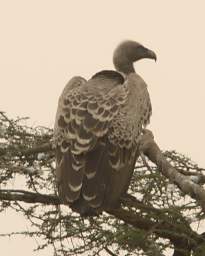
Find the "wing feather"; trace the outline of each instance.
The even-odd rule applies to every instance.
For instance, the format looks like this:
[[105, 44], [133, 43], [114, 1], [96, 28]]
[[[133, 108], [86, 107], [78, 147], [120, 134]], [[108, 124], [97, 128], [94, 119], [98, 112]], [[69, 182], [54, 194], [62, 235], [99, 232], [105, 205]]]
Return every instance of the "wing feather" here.
[[[119, 107], [125, 103], [127, 98], [128, 93], [125, 86], [121, 85], [117, 86], [113, 86], [111, 85], [108, 91], [109, 86], [108, 84], [106, 90], [99, 90], [99, 86], [93, 86], [93, 80], [91, 84], [82, 80], [80, 81], [84, 82], [81, 85], [72, 79], [71, 81], [78, 86], [69, 85], [68, 88], [64, 89], [63, 93], [59, 101], [59, 107], [56, 119], [55, 133], [60, 133], [64, 136], [66, 133], [66, 138], [70, 143], [72, 152], [79, 154], [89, 151], [93, 148], [93, 142], [107, 133], [108, 129], [109, 123], [117, 114], [119, 110]], [[86, 144], [84, 136], [86, 132]], [[79, 146], [82, 144], [82, 147]]]
[[72, 208], [83, 214], [89, 211], [89, 207], [96, 209], [102, 207], [111, 207], [115, 205], [121, 195], [127, 191], [138, 154], [138, 140], [143, 128], [148, 124], [151, 113], [151, 105], [146, 85], [142, 79], [135, 74], [131, 74], [126, 81], [122, 84], [115, 80], [109, 79], [102, 79], [103, 75], [99, 78], [95, 75], [92, 80], [87, 81], [80, 77], [75, 77], [70, 80], [66, 86], [59, 100], [54, 132], [54, 140], [57, 150], [56, 156], [57, 166], [56, 174], [59, 186], [59, 194]]
[[[117, 114], [121, 105], [125, 103], [127, 99], [128, 92], [125, 85], [116, 85], [108, 84], [100, 89], [98, 82], [104, 82], [96, 80], [96, 84], [92, 81], [90, 82], [80, 77], [74, 77], [67, 84], [59, 100], [54, 132], [54, 139], [57, 150], [57, 177], [59, 189], [59, 193], [63, 200], [69, 204], [73, 203], [80, 198], [82, 190], [82, 196], [88, 204], [95, 208], [102, 204], [104, 197], [105, 184], [103, 170], [98, 171], [102, 159], [103, 153], [101, 146], [99, 146], [100, 141], [107, 133], [109, 128], [110, 122]], [[98, 150], [92, 151], [98, 146]]]

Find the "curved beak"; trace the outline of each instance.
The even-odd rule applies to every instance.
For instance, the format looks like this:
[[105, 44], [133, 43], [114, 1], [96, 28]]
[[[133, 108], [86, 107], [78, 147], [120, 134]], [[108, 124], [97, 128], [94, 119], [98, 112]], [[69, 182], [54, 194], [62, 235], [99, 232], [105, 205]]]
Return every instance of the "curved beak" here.
[[137, 60], [144, 58], [154, 59], [156, 63], [157, 57], [154, 51], [151, 50], [143, 46], [138, 46], [137, 51]]
[[148, 58], [156, 60], [154, 61], [156, 62], [157, 61], [157, 57], [154, 51], [147, 49], [148, 53], [147, 51]]

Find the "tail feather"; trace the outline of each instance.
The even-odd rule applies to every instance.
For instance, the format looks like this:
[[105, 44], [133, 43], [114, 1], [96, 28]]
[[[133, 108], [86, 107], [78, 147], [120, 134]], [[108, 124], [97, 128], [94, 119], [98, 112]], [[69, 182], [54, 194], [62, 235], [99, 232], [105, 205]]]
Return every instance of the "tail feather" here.
[[96, 208], [100, 207], [103, 203], [105, 194], [106, 180], [106, 176], [104, 170], [105, 169], [100, 167], [103, 163], [103, 158], [105, 154], [105, 146], [103, 145], [98, 145], [98, 146], [95, 150], [90, 152], [86, 155], [85, 176], [83, 184], [82, 193], [83, 198], [92, 208]]
[[92, 208], [101, 208], [101, 209], [117, 207], [119, 204], [119, 200], [122, 195], [127, 192], [134, 169], [135, 164], [137, 156], [137, 152], [135, 148], [129, 149], [121, 148], [109, 143], [102, 144], [96, 149], [88, 154], [87, 153], [85, 169], [86, 176], [83, 182], [82, 192], [83, 198]]
[[[129, 149], [123, 148], [120, 149], [118, 148], [113, 156], [113, 149], [114, 145], [108, 144], [108, 148], [105, 159], [107, 159], [107, 161], [103, 161], [104, 167], [103, 165], [104, 171], [105, 173], [106, 171], [107, 180], [105, 198], [104, 207], [109, 208], [118, 207], [119, 205], [119, 201], [121, 196], [127, 192], [133, 173], [136, 160], [138, 155], [137, 151], [134, 147]], [[113, 159], [114, 161], [114, 166], [113, 163]], [[111, 151], [108, 150], [111, 149]]]
[[83, 160], [79, 158], [75, 158], [75, 156], [71, 154], [70, 150], [66, 151], [68, 152], [61, 153], [61, 157], [59, 160], [57, 157], [57, 175], [59, 194], [61, 198], [62, 198], [64, 202], [69, 204], [73, 202], [79, 198], [81, 191], [83, 179], [84, 169], [84, 164]]
[[73, 210], [79, 213], [83, 216], [90, 216], [98, 214], [107, 208], [114, 208], [119, 206], [119, 200], [122, 195], [127, 192], [134, 169], [136, 159], [138, 155], [137, 151], [134, 148], [129, 150], [124, 148], [123, 149], [115, 148], [115, 145], [111, 144], [109, 143], [99, 143], [95, 149], [83, 155], [75, 155], [68, 150], [66, 153], [61, 153], [61, 157], [57, 157], [57, 175], [59, 186], [59, 194], [65, 203], [68, 203]]

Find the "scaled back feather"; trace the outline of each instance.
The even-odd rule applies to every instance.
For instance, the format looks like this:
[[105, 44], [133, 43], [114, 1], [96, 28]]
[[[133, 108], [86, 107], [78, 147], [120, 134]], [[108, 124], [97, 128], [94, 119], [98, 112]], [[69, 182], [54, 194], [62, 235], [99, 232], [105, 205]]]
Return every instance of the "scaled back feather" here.
[[136, 160], [138, 156], [139, 139], [143, 129], [149, 122], [151, 114], [151, 104], [146, 84], [140, 76], [136, 74], [132, 63], [142, 58], [147, 58], [156, 59], [154, 52], [133, 41], [125, 41], [116, 48], [113, 59], [116, 71], [110, 70], [104, 70], [97, 73], [87, 81], [81, 77], [73, 77], [68, 83], [64, 89], [59, 99], [54, 130], [54, 145], [56, 149], [56, 176], [59, 194], [62, 201], [83, 216], [96, 215], [109, 208], [118, 207], [120, 198], [127, 191], [133, 173]]

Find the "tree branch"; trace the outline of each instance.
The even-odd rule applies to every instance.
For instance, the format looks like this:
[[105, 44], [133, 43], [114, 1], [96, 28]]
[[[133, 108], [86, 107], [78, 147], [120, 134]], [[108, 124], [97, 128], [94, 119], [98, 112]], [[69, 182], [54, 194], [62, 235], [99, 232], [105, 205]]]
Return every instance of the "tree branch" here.
[[190, 178], [180, 173], [174, 168], [172, 166], [166, 159], [163, 155], [160, 149], [154, 140], [154, 138], [152, 132], [148, 130], [145, 130], [145, 132], [143, 136], [142, 136], [140, 149], [148, 158], [150, 160], [157, 165], [159, 171], [165, 176], [173, 183], [177, 185], [183, 193], [190, 195], [193, 198], [197, 200], [200, 205], [201, 205], [204, 212], [205, 212], [205, 190], [197, 184], [193, 182]]
[[29, 156], [30, 155], [39, 153], [43, 152], [47, 152], [52, 150], [52, 144], [50, 143], [45, 143], [43, 144], [32, 148], [25, 150], [23, 150], [19, 153], [25, 156]]
[[[29, 148], [25, 150], [18, 149], [18, 153], [16, 153], [18, 154], [14, 153], [19, 156], [19, 155], [28, 156], [39, 153], [43, 152], [47, 152], [52, 151], [52, 143], [48, 142], [49, 143], [45, 143], [31, 148]], [[7, 154], [7, 148], [3, 149], [0, 149], [0, 156], [3, 156]]]
[[[201, 236], [195, 232], [188, 226], [183, 225], [175, 219], [175, 221], [171, 221], [171, 220], [167, 214], [153, 207], [152, 206], [152, 211], [160, 214], [159, 219], [161, 220], [154, 220], [149, 217], [143, 216], [137, 213], [130, 210], [125, 210], [121, 208], [115, 209], [110, 209], [106, 212], [113, 215], [117, 218], [134, 227], [145, 231], [153, 233], [162, 238], [168, 239], [174, 244], [178, 244], [180, 240], [180, 247], [183, 243], [184, 249], [188, 250], [185, 255], [189, 255], [188, 252], [190, 252], [191, 248], [195, 248], [197, 244], [205, 243], [205, 240], [203, 236]], [[23, 190], [16, 190], [0, 189], [0, 200], [11, 201], [20, 201], [28, 203], [38, 203], [50, 205], [58, 205], [63, 204], [57, 196], [53, 195], [48, 195], [31, 192]], [[126, 198], [123, 199], [123, 204], [129, 208], [130, 205], [129, 197], [126, 205]], [[146, 206], [144, 212], [150, 211], [150, 208], [146, 209]], [[136, 199], [136, 204], [140, 204], [139, 203]], [[177, 255], [183, 255], [182, 253]], [[133, 201], [132, 208], [134, 205]], [[134, 197], [131, 199], [134, 200]]]
[[47, 204], [58, 205], [61, 203], [59, 198], [57, 196], [53, 195], [48, 195], [37, 193], [27, 191], [23, 190], [1, 189], [0, 192], [0, 200], [15, 201], [22, 201], [28, 203], [38, 203]]

